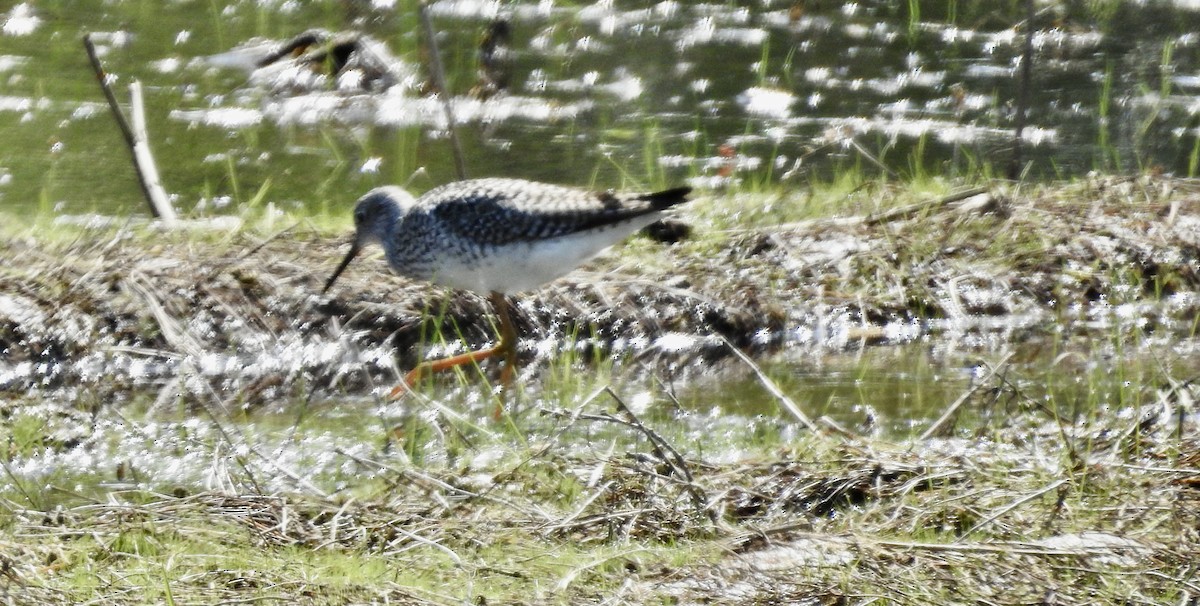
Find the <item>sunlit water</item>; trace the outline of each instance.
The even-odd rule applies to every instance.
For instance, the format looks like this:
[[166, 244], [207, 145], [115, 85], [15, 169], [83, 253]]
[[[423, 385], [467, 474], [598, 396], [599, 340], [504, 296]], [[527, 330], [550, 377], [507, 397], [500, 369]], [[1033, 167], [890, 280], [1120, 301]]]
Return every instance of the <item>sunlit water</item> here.
[[1125, 341], [1115, 334], [1098, 338], [1037, 339], [997, 351], [927, 340], [900, 347], [798, 352], [766, 362], [755, 372], [734, 359], [707, 373], [682, 375], [668, 365], [630, 372], [635, 360], [604, 367], [549, 368], [502, 407], [484, 378], [442, 381], [416, 396], [389, 403], [380, 397], [391, 385], [380, 385], [375, 395], [346, 398], [282, 398], [245, 408], [221, 395], [166, 402], [150, 393], [119, 404], [91, 402], [85, 395], [67, 407], [56, 397], [34, 402], [9, 401], [6, 476], [0, 480], [0, 493], [19, 495], [23, 491], [63, 502], [113, 489], [256, 491], [350, 494], [410, 466], [454, 474], [468, 491], [488, 488], [491, 476], [523, 461], [531, 447], [548, 456], [603, 457], [614, 452], [652, 452], [644, 431], [616, 421], [634, 419], [687, 456], [712, 462], [732, 462], [761, 455], [763, 448], [796, 446], [810, 432], [772, 393], [777, 388], [824, 431], [835, 431], [854, 444], [858, 436], [902, 446], [925, 432], [962, 396], [965, 404], [935, 434], [942, 448], [968, 450], [991, 433], [1077, 426], [1125, 427], [1139, 418], [1174, 423], [1176, 413], [1193, 415], [1194, 388], [1167, 380], [1167, 376], [1195, 376], [1198, 370], [1195, 342]]
[[[856, 166], [877, 173], [876, 159], [898, 174], [1004, 172], [1008, 162], [1022, 47], [1020, 2], [765, 2], [749, 5], [675, 2], [569, 4], [443, 0], [432, 5], [469, 172], [473, 176], [504, 175], [599, 187], [652, 186], [683, 181], [716, 186], [743, 179], [796, 181]], [[67, 212], [143, 212], [127, 156], [83, 53], [80, 36], [91, 31], [122, 98], [132, 78], [145, 84], [151, 135], [166, 185], [183, 213], [229, 213], [252, 201], [265, 207], [339, 212], [372, 185], [399, 182], [424, 190], [454, 177], [442, 106], [427, 90], [422, 37], [412, 2], [71, 3], [49, 0], [16, 4], [0, 17], [0, 195], [6, 208], [41, 207]], [[1197, 50], [1200, 14], [1192, 3], [1039, 3], [1026, 157], [1032, 176], [1072, 176], [1094, 169], [1135, 170], [1151, 167], [1186, 175], [1194, 171], [1200, 72]], [[363, 86], [359, 75], [324, 76], [286, 65], [251, 73], [242, 53], [316, 28], [369, 35], [387, 56], [391, 87]], [[507, 89], [486, 99], [470, 94], [480, 81], [479, 43], [492, 18], [506, 18], [512, 34], [503, 63]]]

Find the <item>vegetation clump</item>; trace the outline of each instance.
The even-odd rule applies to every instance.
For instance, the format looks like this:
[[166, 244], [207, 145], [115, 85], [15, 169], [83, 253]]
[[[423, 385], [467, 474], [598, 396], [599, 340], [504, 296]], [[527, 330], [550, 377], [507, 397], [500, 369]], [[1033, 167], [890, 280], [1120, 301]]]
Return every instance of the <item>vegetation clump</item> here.
[[[1190, 181], [1146, 178], [1114, 178], [1077, 184], [916, 198], [911, 191], [868, 184], [845, 195], [818, 197], [810, 192], [702, 200], [689, 219], [697, 224], [696, 237], [670, 246], [636, 242], [537, 292], [515, 296], [515, 320], [528, 343], [576, 340], [583, 346], [667, 356], [675, 366], [729, 356], [725, 341], [759, 354], [799, 340], [840, 347], [859, 339], [890, 343], [945, 330], [1005, 334], [1007, 340], [1039, 337], [1051, 330], [1080, 330], [1095, 323], [1117, 322], [1186, 337], [1194, 336], [1200, 303], [1200, 244], [1196, 243]], [[29, 372], [7, 373], [0, 386], [12, 390], [85, 384], [94, 389], [119, 391], [162, 382], [184, 367], [222, 356], [234, 359], [200, 372], [222, 388], [247, 391], [310, 385], [356, 391], [394, 376], [393, 349], [401, 366], [413, 366], [426, 347], [495, 338], [486, 299], [470, 293], [444, 291], [390, 275], [382, 263], [360, 263], [329, 296], [320, 296], [320, 284], [338, 255], [339, 238], [295, 227], [261, 237], [249, 230], [219, 241], [178, 234], [86, 233], [65, 243], [28, 235], [0, 243], [5, 293], [0, 311], [0, 343], [12, 363], [29, 363]], [[663, 336], [691, 335], [690, 348], [655, 347]]]
[[[489, 382], [489, 370], [440, 378], [397, 404], [378, 398], [417, 356], [493, 337], [483, 300], [390, 277], [379, 265], [359, 264], [331, 297], [317, 294], [337, 256], [338, 237], [297, 228], [262, 236], [249, 229], [224, 239], [125, 230], [79, 231], [61, 239], [18, 232], [1, 244], [0, 360], [0, 598], [10, 603], [554, 603], [1190, 604], [1200, 595], [1194, 560], [1200, 549], [1200, 455], [1192, 364], [1182, 352], [1195, 337], [1198, 280], [1192, 183], [1155, 178], [1111, 179], [1076, 184], [927, 195], [871, 184], [849, 193], [787, 192], [698, 204], [685, 215], [696, 236], [668, 247], [636, 240], [549, 288], [515, 297], [527, 364], [515, 391], [502, 400]], [[915, 418], [908, 433], [802, 415], [814, 402], [789, 400], [781, 376], [731, 351], [845, 350], [913, 342], [951, 342], [1000, 361], [974, 364], [971, 383], [936, 422]], [[790, 416], [719, 411], [714, 390], [681, 402], [675, 378], [726, 382], [743, 365]], [[1021, 343], [1065, 352], [1022, 361]], [[1035, 375], [1044, 358], [1059, 374]], [[724, 359], [719, 378], [698, 378]]]

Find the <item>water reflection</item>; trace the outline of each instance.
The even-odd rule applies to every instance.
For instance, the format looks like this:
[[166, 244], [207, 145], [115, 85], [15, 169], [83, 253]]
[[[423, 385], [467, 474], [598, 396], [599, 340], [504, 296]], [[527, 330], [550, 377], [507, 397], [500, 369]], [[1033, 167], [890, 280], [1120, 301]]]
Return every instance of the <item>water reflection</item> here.
[[[735, 167], [747, 176], [775, 165], [774, 156], [794, 158], [831, 137], [851, 140], [899, 172], [998, 161], [1010, 146], [1023, 14], [1007, 4], [921, 2], [919, 21], [891, 2], [728, 5], [668, 1], [642, 6], [605, 0], [577, 7], [543, 1], [508, 3], [444, 0], [431, 5], [448, 71], [456, 115], [463, 124], [471, 173], [615, 187], [633, 181], [712, 181], [725, 166], [709, 166], [723, 144], [762, 161]], [[185, 201], [235, 193], [236, 186], [273, 177], [270, 195], [286, 205], [311, 208], [314, 191], [326, 194], [320, 207], [341, 207], [370, 186], [404, 179], [425, 166], [431, 186], [452, 178], [444, 117], [426, 83], [427, 54], [413, 8], [407, 2], [327, 5], [280, 4], [170, 5], [157, 10], [99, 3], [64, 13], [51, 4], [19, 3], [2, 16], [6, 54], [0, 57], [0, 135], [13, 144], [0, 154], [0, 170], [12, 177], [0, 190], [9, 205], [59, 204], [71, 210], [136, 208], [136, 191], [105, 113], [92, 110], [100, 95], [79, 62], [78, 32], [92, 29], [108, 68], [123, 82], [136, 77], [148, 85], [151, 128], [167, 185]], [[1198, 63], [1196, 30], [1200, 16], [1188, 3], [1113, 2], [1101, 6], [1051, 5], [1038, 15], [1032, 125], [1025, 133], [1033, 175], [1066, 176], [1100, 168], [1128, 170], [1151, 166], [1189, 175], [1195, 168]], [[863, 158], [830, 150], [813, 154], [794, 176], [829, 174]], [[202, 159], [214, 155], [272, 158], [254, 171], [203, 166]], [[369, 157], [390, 158], [377, 173], [351, 169]], [[414, 132], [416, 148], [394, 149], [397, 129]], [[308, 45], [288, 45], [306, 32], [337, 32]], [[690, 157], [697, 161], [643, 162], [647, 149], [669, 158]], [[289, 153], [317, 141], [329, 154]], [[112, 179], [87, 179], [101, 165]], [[334, 191], [321, 184], [332, 180], [345, 186]], [[61, 143], [60, 153], [51, 154], [49, 141]], [[258, 65], [274, 53], [280, 61]]]

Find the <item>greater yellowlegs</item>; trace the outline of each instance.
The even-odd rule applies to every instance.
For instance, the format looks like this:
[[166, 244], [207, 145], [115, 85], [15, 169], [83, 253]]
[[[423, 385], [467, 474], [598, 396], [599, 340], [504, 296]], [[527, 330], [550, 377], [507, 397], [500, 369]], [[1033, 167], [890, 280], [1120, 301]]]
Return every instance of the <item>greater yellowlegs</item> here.
[[415, 383], [426, 371], [435, 372], [502, 354], [506, 361], [504, 377], [511, 377], [517, 338], [504, 295], [533, 289], [564, 275], [614, 243], [659, 219], [665, 209], [687, 201], [688, 187], [638, 194], [590, 191], [523, 180], [492, 178], [454, 182], [434, 189], [417, 198], [397, 186], [386, 186], [371, 190], [357, 201], [354, 213], [356, 232], [350, 250], [322, 289], [325, 293], [365, 245], [374, 242], [383, 246], [388, 263], [397, 274], [446, 286], [488, 294], [500, 318], [500, 338], [496, 346], [421, 364], [406, 376], [404, 385], [393, 390], [393, 397]]

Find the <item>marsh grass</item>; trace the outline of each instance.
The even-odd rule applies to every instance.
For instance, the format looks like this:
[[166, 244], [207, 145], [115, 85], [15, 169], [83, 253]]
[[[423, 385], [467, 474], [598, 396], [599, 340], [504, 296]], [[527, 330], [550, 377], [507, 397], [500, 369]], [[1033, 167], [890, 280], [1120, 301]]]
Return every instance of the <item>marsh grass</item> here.
[[[495, 363], [431, 379], [411, 398], [390, 405], [379, 397], [422, 351], [484, 345], [495, 330], [481, 297], [439, 292], [387, 276], [378, 257], [361, 260], [329, 298], [313, 295], [339, 255], [349, 219], [330, 216], [280, 232], [250, 213], [240, 232], [165, 233], [134, 223], [91, 231], [41, 218], [5, 223], [3, 283], [15, 309], [44, 313], [42, 323], [0, 321], [9, 364], [70, 364], [107, 351], [119, 361], [209, 359], [226, 364], [218, 374], [174, 362], [139, 380], [118, 364], [93, 374], [7, 379], [0, 405], [0, 595], [17, 603], [93, 602], [99, 604], [291, 600], [306, 603], [866, 602], [881, 596], [902, 604], [1033, 603], [1052, 592], [1057, 603], [1184, 603], [1193, 596], [1200, 456], [1188, 346], [1195, 333], [1194, 293], [1200, 278], [1187, 262], [1187, 232], [1169, 220], [1173, 206], [1190, 204], [1191, 182], [1139, 178], [992, 189], [986, 206], [938, 202], [952, 184], [933, 178], [905, 187], [853, 173], [805, 191], [704, 195], [682, 210], [698, 227], [696, 238], [667, 247], [636, 238], [572, 277], [516, 301], [526, 366], [497, 416]], [[757, 355], [784, 341], [796, 356], [844, 355], [843, 368], [818, 367], [814, 375], [846, 377], [845, 396], [821, 392], [786, 363], [763, 368], [818, 423], [814, 433], [789, 420], [761, 386], [724, 363], [714, 333]], [[918, 369], [865, 354], [893, 324], [923, 326], [912, 347], [930, 347]], [[954, 421], [926, 440], [913, 438], [964, 392], [969, 397]], [[990, 347], [1017, 352], [987, 383], [968, 393], [975, 370], [1003, 358]], [[921, 405], [892, 425], [884, 403], [906, 389], [906, 401]], [[870, 380], [886, 372], [912, 376], [913, 384]]]
[[[672, 466], [664, 455], [630, 434], [618, 449], [593, 440], [590, 449], [551, 436], [537, 445], [477, 443], [467, 450], [498, 452], [464, 470], [428, 461], [397, 462], [383, 451], [358, 457], [381, 465], [354, 498], [305, 494], [233, 494], [209, 491], [172, 496], [139, 489], [110, 492], [101, 499], [45, 510], [5, 501], [5, 570], [21, 582], [4, 587], [9, 597], [37, 602], [92, 599], [109, 605], [163, 600], [168, 590], [178, 601], [294, 599], [325, 604], [388, 599], [402, 603], [504, 602], [587, 603], [615, 598], [630, 603], [705, 599], [716, 602], [861, 600], [882, 594], [901, 604], [957, 603], [1008, 596], [1013, 604], [1053, 592], [1062, 603], [1178, 602], [1190, 593], [1190, 554], [1196, 549], [1195, 468], [1182, 461], [1197, 459], [1197, 442], [1168, 440], [1170, 414], [1129, 420], [1103, 413], [1091, 418], [1043, 425], [1019, 415], [981, 441], [965, 437], [896, 443], [828, 433], [804, 434], [772, 449], [770, 457], [719, 463], [694, 458], [699, 441], [670, 440], [684, 454], [690, 482], [662, 471]], [[571, 423], [603, 423], [602, 406]]]

